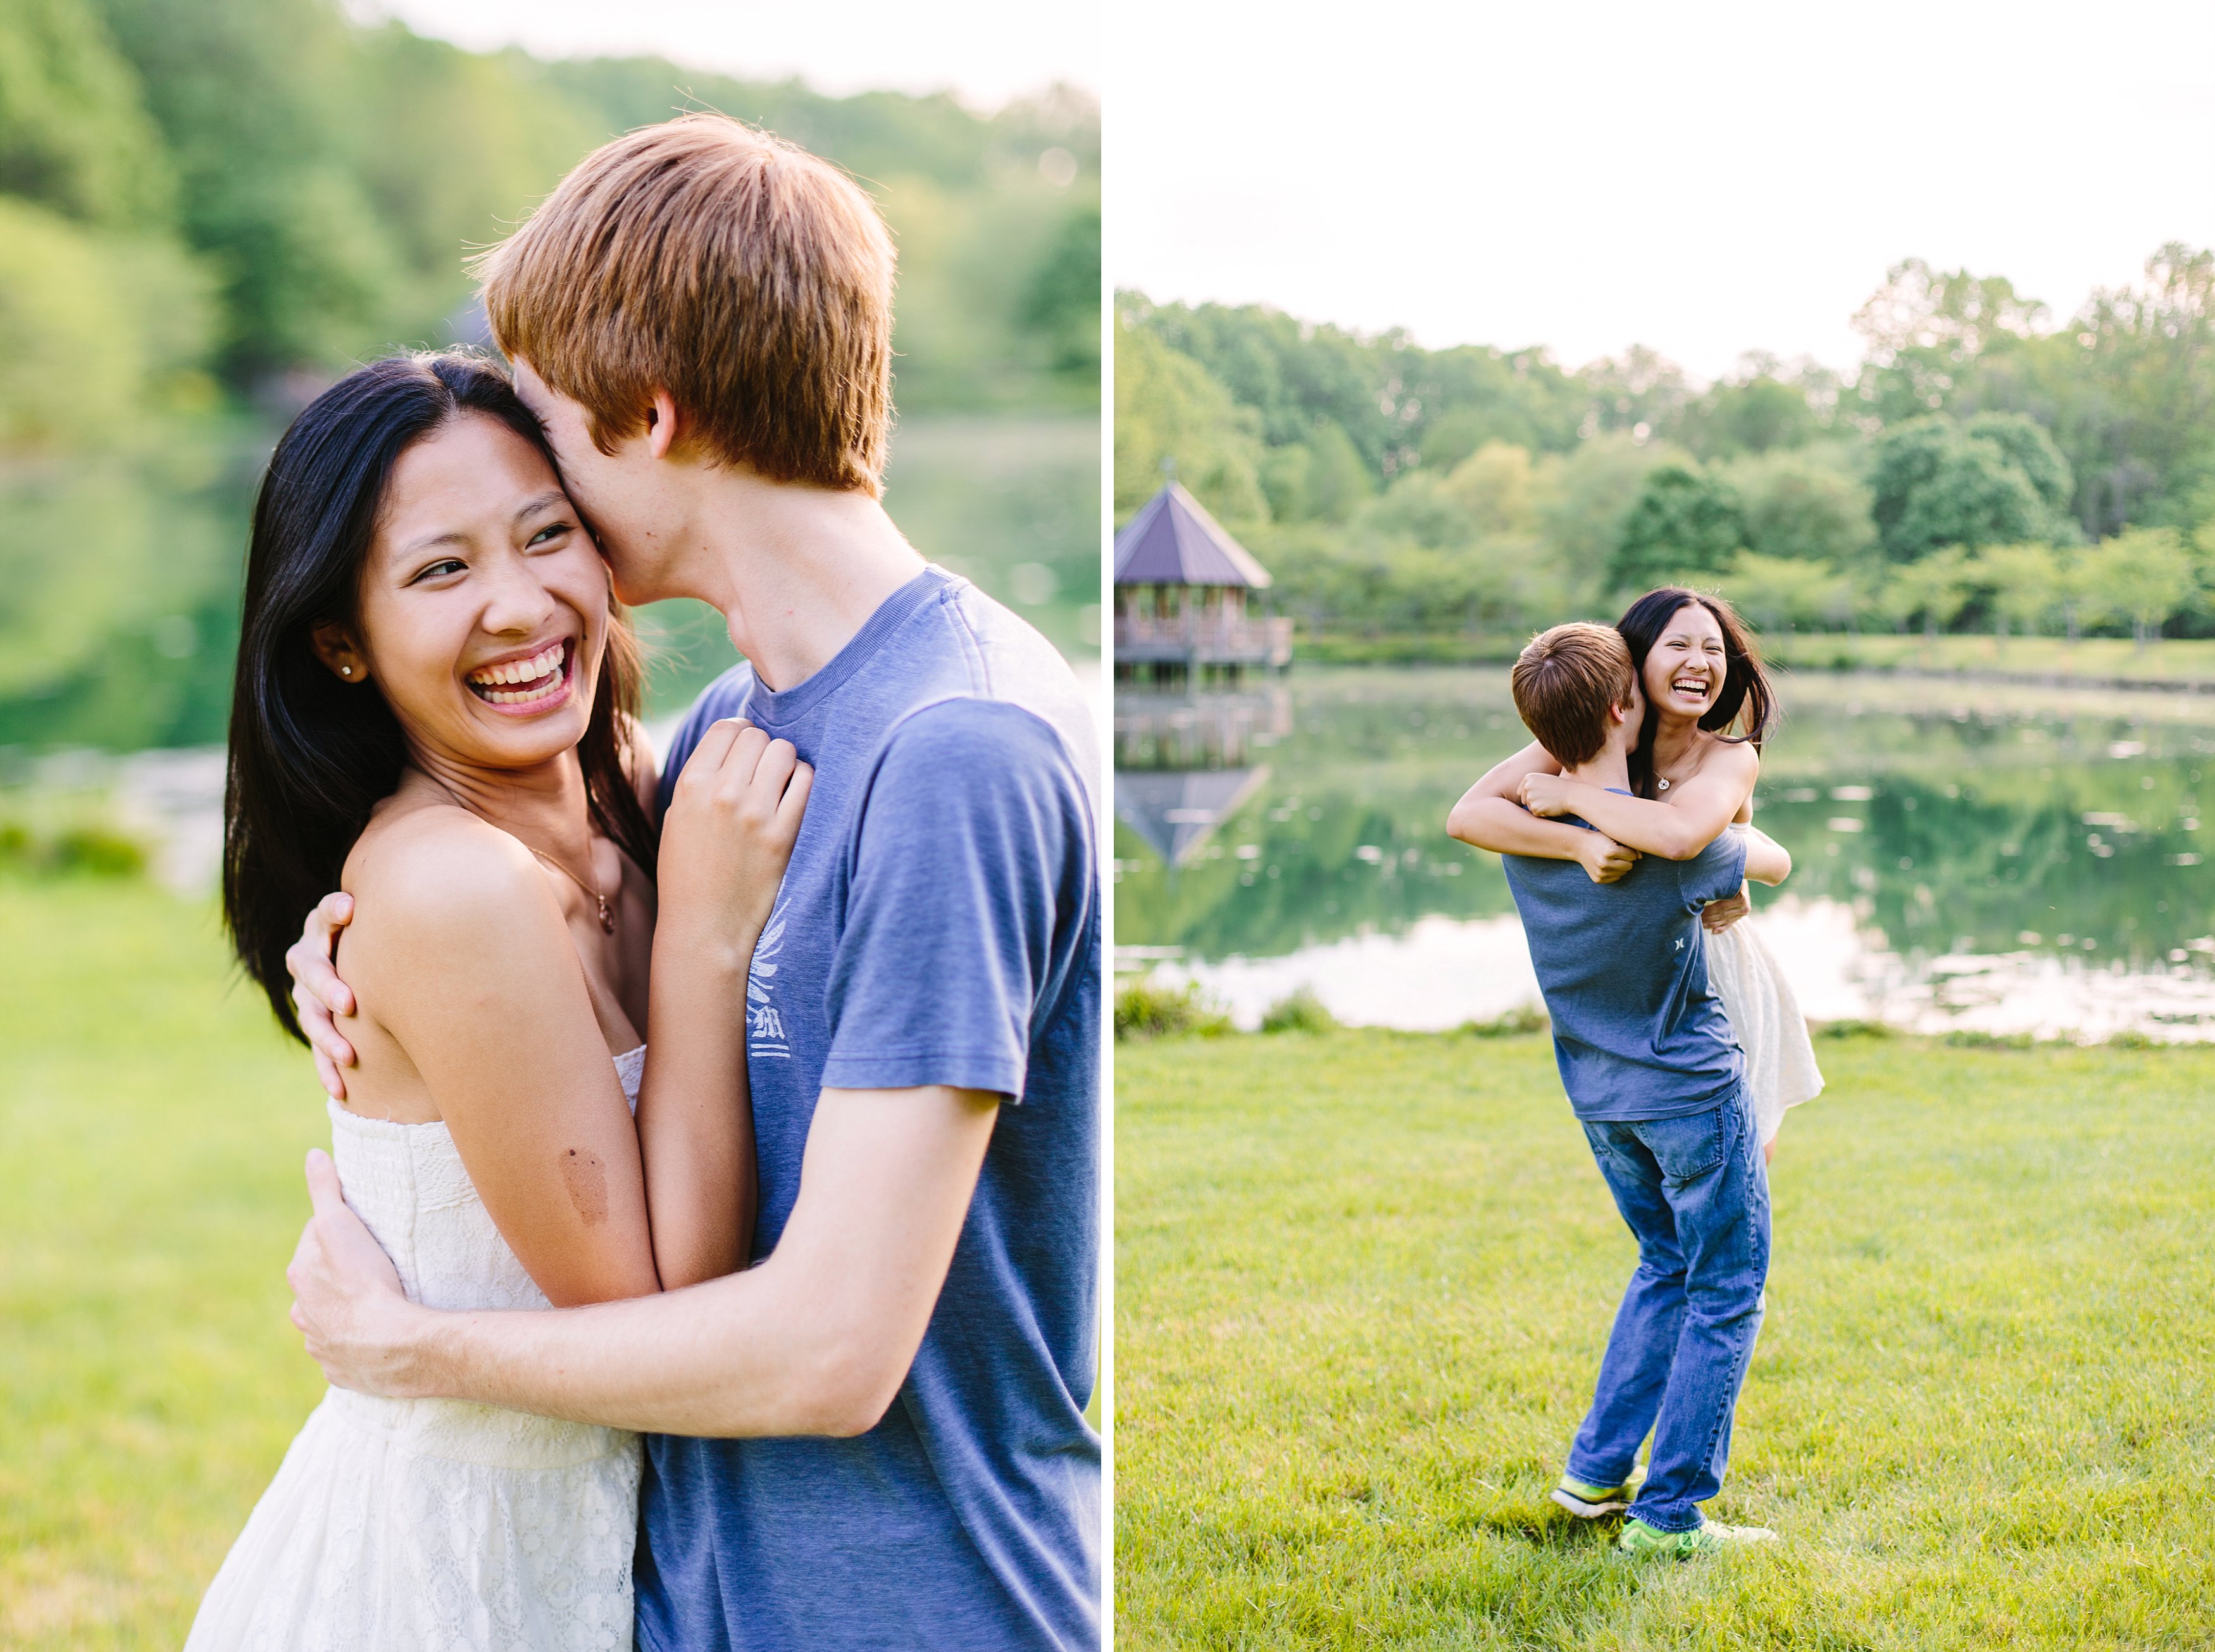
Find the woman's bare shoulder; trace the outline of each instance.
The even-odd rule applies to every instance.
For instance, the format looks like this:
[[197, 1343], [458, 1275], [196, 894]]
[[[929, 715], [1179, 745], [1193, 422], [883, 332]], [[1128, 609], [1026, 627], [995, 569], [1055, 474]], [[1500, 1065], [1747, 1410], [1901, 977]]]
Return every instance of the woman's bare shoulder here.
[[1760, 750], [1748, 740], [1729, 739], [1703, 730], [1698, 765], [1699, 771], [1724, 776], [1742, 776], [1749, 781], [1759, 771]]
[[486, 917], [548, 912], [559, 924], [559, 906], [529, 851], [514, 837], [451, 802], [401, 795], [381, 806], [348, 856], [341, 887], [356, 899], [357, 928], [365, 920], [378, 930], [473, 930]]

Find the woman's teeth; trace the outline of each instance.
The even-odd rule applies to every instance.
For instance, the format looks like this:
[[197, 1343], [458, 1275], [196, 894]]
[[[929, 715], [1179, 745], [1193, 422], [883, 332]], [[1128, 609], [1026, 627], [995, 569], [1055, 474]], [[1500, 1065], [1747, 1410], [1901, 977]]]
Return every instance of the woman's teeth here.
[[561, 689], [568, 643], [557, 642], [528, 659], [506, 662], [469, 673], [467, 682], [480, 697], [494, 704], [525, 704], [546, 698]]

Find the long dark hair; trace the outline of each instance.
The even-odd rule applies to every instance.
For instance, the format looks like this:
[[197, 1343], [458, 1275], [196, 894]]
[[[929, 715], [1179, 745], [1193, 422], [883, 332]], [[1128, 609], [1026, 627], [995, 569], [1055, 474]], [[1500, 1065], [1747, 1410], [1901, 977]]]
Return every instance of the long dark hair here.
[[[253, 519], [230, 726], [223, 889], [225, 920], [238, 958], [263, 989], [285, 1029], [300, 1038], [283, 957], [312, 906], [338, 885], [344, 863], [377, 802], [396, 789], [408, 753], [401, 725], [378, 690], [341, 684], [312, 649], [315, 629], [355, 614], [359, 580], [395, 464], [413, 445], [466, 414], [494, 418], [528, 442], [560, 473], [541, 427], [496, 363], [470, 353], [451, 351], [391, 356], [351, 372], [302, 410], [277, 444], [258, 494]], [[609, 629], [588, 728], [578, 747], [593, 824], [650, 877], [656, 868], [655, 832], [632, 784], [629, 765], [642, 671], [637, 639], [611, 594]]]
[[[1700, 728], [1761, 748], [1777, 716], [1777, 696], [1760, 657], [1752, 632], [1727, 600], [1680, 587], [1660, 587], [1639, 598], [1616, 623], [1625, 640], [1642, 686], [1644, 666], [1652, 647], [1660, 639], [1671, 618], [1687, 605], [1702, 606], [1715, 619], [1724, 641], [1727, 666], [1725, 679], [1714, 706], [1698, 720]], [[1633, 790], [1641, 796], [1655, 795], [1653, 752], [1659, 714], [1649, 696], [1636, 749], [1629, 764]], [[1743, 724], [1736, 734], [1723, 734], [1735, 724]]]

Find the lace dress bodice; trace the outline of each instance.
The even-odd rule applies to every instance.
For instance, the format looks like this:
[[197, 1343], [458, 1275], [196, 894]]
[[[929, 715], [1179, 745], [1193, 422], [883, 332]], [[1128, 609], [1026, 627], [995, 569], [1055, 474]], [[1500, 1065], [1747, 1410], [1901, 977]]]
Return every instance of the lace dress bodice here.
[[[632, 1580], [640, 1458], [636, 1437], [621, 1431], [446, 1399], [391, 1400], [333, 1388], [308, 1420], [205, 1598], [186, 1652], [371, 1652], [371, 1649], [435, 1648], [465, 1652], [619, 1652], [632, 1646]], [[444, 1123], [404, 1124], [362, 1117], [331, 1102], [334, 1158], [347, 1200], [392, 1260], [408, 1298], [439, 1309], [540, 1310], [549, 1305], [491, 1221]], [[615, 1058], [627, 1101], [635, 1111], [644, 1048]]]

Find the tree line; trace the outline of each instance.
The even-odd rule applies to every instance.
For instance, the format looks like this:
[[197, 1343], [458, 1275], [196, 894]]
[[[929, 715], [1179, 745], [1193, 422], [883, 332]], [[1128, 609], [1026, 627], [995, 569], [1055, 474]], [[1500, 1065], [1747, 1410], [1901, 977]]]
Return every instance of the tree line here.
[[2215, 253], [2173, 243], [2155, 253], [2135, 286], [2097, 292], [2065, 320], [2001, 278], [1901, 262], [1854, 318], [1866, 353], [1851, 375], [1758, 353], [1708, 386], [1643, 347], [1571, 371], [1541, 350], [1422, 349], [1398, 331], [1369, 336], [1254, 306], [1156, 304], [1137, 292], [1117, 294], [1114, 486], [1119, 518], [1135, 511], [1170, 469], [1277, 574], [1277, 603], [1317, 630], [1381, 637], [1512, 633], [1574, 613], [1604, 614], [1626, 594], [1671, 580], [1725, 591], [1766, 629], [1990, 629], [2001, 633], [2207, 634], [2215, 622]]
[[0, 460], [115, 450], [169, 417], [297, 402], [300, 387], [391, 347], [443, 343], [473, 331], [464, 254], [505, 234], [580, 156], [611, 135], [690, 107], [714, 108], [764, 126], [847, 167], [880, 200], [902, 245], [898, 395], [907, 409], [1087, 405], [1098, 396], [1099, 112], [1083, 95], [1061, 89], [983, 117], [948, 96], [821, 96], [798, 83], [753, 83], [647, 58], [540, 62], [518, 51], [469, 52], [391, 23], [356, 23], [334, 0], [11, 0], [0, 9]]

